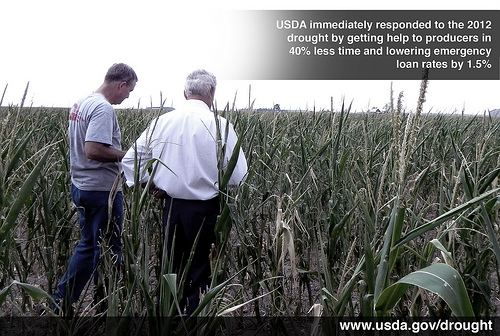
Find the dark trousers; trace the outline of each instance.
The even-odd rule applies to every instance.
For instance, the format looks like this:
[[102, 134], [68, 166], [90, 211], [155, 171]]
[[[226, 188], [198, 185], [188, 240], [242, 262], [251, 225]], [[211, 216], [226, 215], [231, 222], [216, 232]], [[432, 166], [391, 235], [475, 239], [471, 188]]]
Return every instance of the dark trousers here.
[[184, 271], [198, 233], [199, 237], [192, 261], [187, 272], [187, 277], [184, 285], [183, 298], [180, 303], [182, 309], [187, 305], [186, 314], [190, 316], [199, 304], [200, 298], [200, 293], [210, 287], [211, 279], [211, 269], [209, 257], [212, 245], [216, 243], [215, 226], [220, 211], [219, 198], [217, 197], [207, 201], [174, 199], [167, 196], [163, 216], [163, 221], [164, 233], [167, 233], [167, 245], [169, 260], [172, 252], [173, 254], [173, 268], [180, 278]]

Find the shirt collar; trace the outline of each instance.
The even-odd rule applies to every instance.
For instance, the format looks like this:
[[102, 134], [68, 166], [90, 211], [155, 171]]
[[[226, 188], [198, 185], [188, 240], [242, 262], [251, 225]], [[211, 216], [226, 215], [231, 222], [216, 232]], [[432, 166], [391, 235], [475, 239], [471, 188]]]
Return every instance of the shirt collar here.
[[200, 100], [196, 99], [189, 99], [185, 101], [186, 106], [195, 106], [198, 108], [202, 108], [208, 111], [210, 111], [210, 110], [206, 103]]

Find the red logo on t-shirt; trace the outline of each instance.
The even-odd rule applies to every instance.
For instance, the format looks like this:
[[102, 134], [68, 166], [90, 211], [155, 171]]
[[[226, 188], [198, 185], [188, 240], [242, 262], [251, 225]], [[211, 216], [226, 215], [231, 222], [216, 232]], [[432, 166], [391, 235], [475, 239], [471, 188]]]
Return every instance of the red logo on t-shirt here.
[[85, 120], [81, 117], [80, 112], [78, 108], [78, 105], [75, 103], [72, 108], [70, 112], [69, 120], [74, 121], [82, 121]]

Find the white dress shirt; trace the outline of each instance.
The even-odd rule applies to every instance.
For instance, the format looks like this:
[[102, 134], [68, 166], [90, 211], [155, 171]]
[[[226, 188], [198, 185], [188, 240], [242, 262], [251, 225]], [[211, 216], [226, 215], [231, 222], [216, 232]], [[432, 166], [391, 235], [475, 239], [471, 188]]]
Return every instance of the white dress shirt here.
[[[166, 113], [155, 119], [130, 148], [122, 160], [122, 166], [128, 186], [134, 186], [134, 167], [137, 162], [140, 183], [146, 182], [150, 177], [147, 167], [148, 160], [159, 159], [153, 164], [157, 166], [156, 171], [153, 177], [154, 184], [173, 198], [193, 200], [207, 200], [215, 197], [219, 194], [218, 183], [218, 166], [217, 125], [214, 114], [203, 101], [191, 99], [186, 101], [182, 107], [171, 112]], [[229, 183], [231, 185], [237, 185], [246, 178], [247, 168], [247, 163], [243, 152], [240, 147], [239, 157]], [[224, 165], [228, 163], [237, 140], [237, 136], [232, 125], [229, 124]], [[227, 120], [219, 116], [222, 143], [224, 143]]]

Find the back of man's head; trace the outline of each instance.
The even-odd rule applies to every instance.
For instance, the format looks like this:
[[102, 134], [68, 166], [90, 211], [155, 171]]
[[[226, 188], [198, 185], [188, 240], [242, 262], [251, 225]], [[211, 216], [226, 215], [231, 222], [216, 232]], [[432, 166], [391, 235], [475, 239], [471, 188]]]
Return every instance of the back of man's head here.
[[114, 63], [108, 70], [105, 77], [105, 82], [126, 82], [129, 86], [133, 81], [137, 82], [138, 78], [135, 72], [131, 67], [126, 64], [122, 63]]
[[185, 85], [185, 93], [186, 97], [189, 97], [195, 95], [206, 97], [210, 96], [211, 90], [216, 88], [217, 83], [216, 78], [212, 73], [202, 69], [194, 71], [188, 75]]

